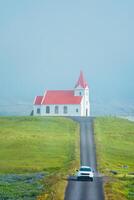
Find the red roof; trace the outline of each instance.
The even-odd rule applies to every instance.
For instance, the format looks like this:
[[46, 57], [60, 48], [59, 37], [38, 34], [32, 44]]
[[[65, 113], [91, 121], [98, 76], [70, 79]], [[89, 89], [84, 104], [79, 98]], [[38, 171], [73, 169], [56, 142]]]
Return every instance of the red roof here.
[[50, 92], [50, 90], [46, 92], [45, 97], [44, 97], [42, 102], [40, 103], [45, 105], [48, 104], [80, 104], [82, 99], [82, 96], [74, 96], [74, 91], [72, 90], [51, 90]]
[[41, 104], [43, 97], [44, 96], [36, 96], [34, 102], [35, 105], [41, 105]]
[[83, 72], [81, 70], [79, 78], [75, 86], [75, 88], [80, 86], [80, 87], [84, 88], [88, 87], [88, 85], [85, 79], [84, 80]]

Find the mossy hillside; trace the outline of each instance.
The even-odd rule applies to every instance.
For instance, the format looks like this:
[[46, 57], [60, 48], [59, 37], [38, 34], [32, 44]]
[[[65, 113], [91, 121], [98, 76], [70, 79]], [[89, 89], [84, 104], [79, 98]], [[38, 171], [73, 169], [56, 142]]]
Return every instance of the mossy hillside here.
[[[101, 117], [95, 119], [94, 124], [95, 131], [96, 141], [97, 154], [98, 168], [100, 172], [107, 176], [112, 176], [112, 179], [105, 185], [106, 199], [111, 200], [123, 200], [130, 199], [134, 197], [134, 188], [133, 190], [134, 183], [133, 176], [128, 175], [128, 173], [134, 172], [134, 137], [134, 123], [127, 120], [111, 117]], [[117, 172], [117, 175], [111, 175], [109, 171], [113, 171]], [[133, 197], [131, 196], [133, 193]]]
[[[19, 181], [18, 178], [12, 183], [14, 184], [1, 182], [0, 185], [1, 191], [0, 195], [5, 195], [0, 198], [23, 199], [34, 199], [39, 195], [39, 200], [40, 199], [51, 198], [54, 193], [55, 199], [63, 199], [65, 187], [67, 183], [65, 179], [69, 173], [71, 173], [75, 167], [79, 166], [79, 128], [78, 124], [69, 119], [58, 117], [0, 117], [0, 173], [2, 177], [2, 173], [3, 174], [17, 177], [20, 176], [24, 177], [24, 181]], [[38, 181], [27, 182], [27, 176], [33, 176], [37, 173], [41, 173], [45, 173], [45, 177], [44, 180], [36, 180]], [[27, 193], [28, 189], [30, 191], [28, 197]], [[18, 191], [18, 186], [21, 188]], [[38, 194], [42, 193], [42, 196]], [[26, 175], [26, 181], [25, 178], [25, 173]]]
[[3, 117], [5, 118], [0, 118], [0, 173], [17, 173], [28, 172], [57, 169], [63, 167], [70, 161], [71, 161], [74, 156], [74, 144], [76, 139], [75, 137], [76, 127], [76, 123], [68, 119], [60, 118], [54, 118], [22, 117], [11, 117], [7, 118]]

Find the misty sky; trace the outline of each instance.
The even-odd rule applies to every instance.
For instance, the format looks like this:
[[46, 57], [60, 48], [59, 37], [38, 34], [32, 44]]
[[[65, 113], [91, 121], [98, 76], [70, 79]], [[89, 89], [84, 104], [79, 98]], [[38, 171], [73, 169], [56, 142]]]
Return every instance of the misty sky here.
[[79, 75], [80, 70], [83, 70], [85, 76], [90, 86], [90, 96], [93, 101], [99, 100], [112, 101], [123, 101], [125, 102], [134, 100], [134, 0], [128, 0], [55, 0], [0, 0], [0, 100], [11, 99], [28, 101], [33, 99], [35, 95], [42, 95], [45, 89], [72, 89]]

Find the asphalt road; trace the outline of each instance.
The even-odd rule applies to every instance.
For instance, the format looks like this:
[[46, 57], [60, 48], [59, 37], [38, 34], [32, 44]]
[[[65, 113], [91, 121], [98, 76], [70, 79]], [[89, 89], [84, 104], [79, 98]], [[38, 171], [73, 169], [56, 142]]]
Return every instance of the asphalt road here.
[[93, 182], [87, 181], [77, 181], [76, 177], [70, 176], [68, 179], [68, 183], [65, 194], [65, 200], [104, 200], [103, 186], [102, 179], [97, 171], [96, 166], [96, 155], [94, 139], [93, 130], [93, 119], [89, 117], [87, 118], [83, 118], [77, 117], [79, 118], [73, 118], [76, 120], [80, 123], [80, 161], [81, 165], [85, 165], [90, 166], [95, 170], [95, 177]]

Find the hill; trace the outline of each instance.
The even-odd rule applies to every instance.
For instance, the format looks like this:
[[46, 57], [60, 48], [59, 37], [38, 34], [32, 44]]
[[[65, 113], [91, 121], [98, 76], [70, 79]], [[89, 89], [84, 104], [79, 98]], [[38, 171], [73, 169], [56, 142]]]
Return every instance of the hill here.
[[105, 186], [106, 200], [120, 200], [133, 199], [134, 189], [133, 191], [134, 181], [133, 176], [128, 174], [134, 173], [134, 167], [133, 163], [134, 155], [134, 122], [128, 121], [128, 120], [110, 117], [101, 117], [95, 119], [95, 124], [94, 124], [96, 139], [98, 167], [100, 172], [104, 174], [104, 176], [107, 176], [109, 181], [105, 183]]
[[[14, 194], [16, 199], [21, 199], [19, 195], [25, 195], [29, 187], [27, 184], [27, 177], [32, 176], [32, 179], [36, 180], [36, 176], [41, 173], [48, 174], [43, 182], [44, 182], [42, 186], [45, 184], [45, 186], [51, 195], [51, 191], [58, 187], [57, 193], [58, 191], [61, 194], [60, 188], [65, 185], [65, 181], [61, 180], [61, 176], [66, 176], [71, 168], [78, 164], [79, 153], [78, 147], [79, 137], [78, 130], [79, 132], [78, 125], [70, 119], [61, 118], [45, 117], [0, 117], [0, 173], [1, 175], [0, 180], [3, 179], [3, 175], [9, 177], [5, 177], [5, 180], [12, 180], [15, 185], [8, 183], [5, 187], [5, 181], [1, 186], [0, 193], [0, 197], [6, 198], [11, 196]], [[37, 196], [41, 191], [36, 188], [38, 188], [34, 181], [33, 182], [33, 186], [31, 194]], [[13, 180], [25, 180], [18, 183], [14, 182]], [[50, 182], [46, 179], [51, 175], [51, 182]], [[27, 196], [27, 200], [31, 198]], [[65, 190], [62, 188], [62, 193]], [[17, 185], [19, 185], [19, 191], [18, 189]], [[60, 184], [58, 183], [60, 178]], [[7, 196], [2, 197], [6, 194]], [[22, 192], [20, 188], [24, 191]], [[35, 199], [34, 197], [31, 199]]]

